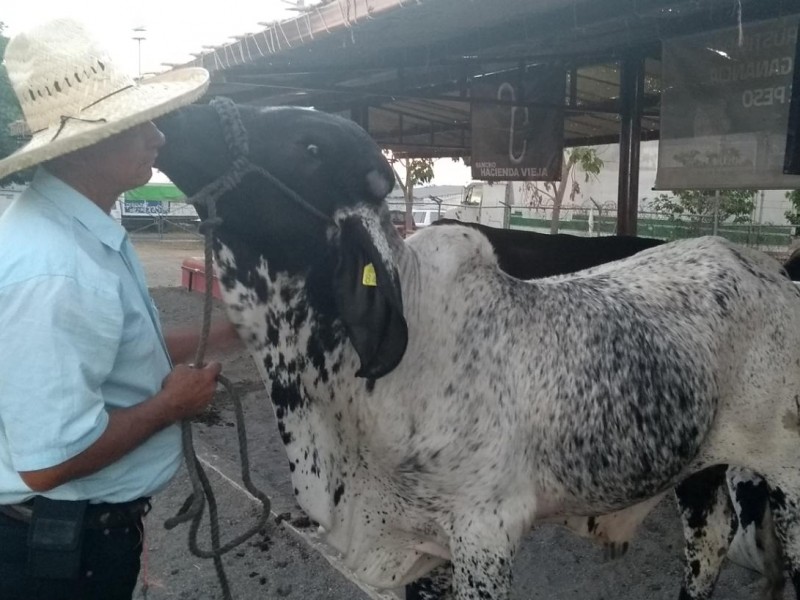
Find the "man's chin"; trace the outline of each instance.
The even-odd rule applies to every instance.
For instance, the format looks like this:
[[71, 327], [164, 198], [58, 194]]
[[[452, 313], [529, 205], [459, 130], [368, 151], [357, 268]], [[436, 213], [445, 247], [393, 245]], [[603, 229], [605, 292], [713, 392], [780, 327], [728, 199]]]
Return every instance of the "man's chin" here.
[[153, 175], [153, 169], [151, 165], [142, 170], [142, 174], [139, 181], [137, 182], [136, 187], [141, 186], [147, 184], [151, 179]]

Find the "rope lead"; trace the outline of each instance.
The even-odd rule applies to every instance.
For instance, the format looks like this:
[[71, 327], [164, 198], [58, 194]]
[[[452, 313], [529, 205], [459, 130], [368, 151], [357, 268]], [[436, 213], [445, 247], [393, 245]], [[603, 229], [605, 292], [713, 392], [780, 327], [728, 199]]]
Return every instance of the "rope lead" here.
[[[269, 497], [252, 483], [244, 414], [240, 398], [235, 387], [227, 378], [220, 376], [219, 381], [227, 390], [233, 402], [236, 417], [242, 481], [245, 487], [261, 504], [260, 516], [254, 526], [224, 545], [220, 543], [219, 518], [216, 499], [208, 478], [196, 454], [193, 443], [191, 423], [187, 420], [181, 422], [183, 452], [193, 491], [175, 516], [165, 521], [165, 528], [169, 530], [186, 521], [191, 521], [188, 543], [191, 554], [201, 558], [212, 558], [223, 595], [224, 600], [232, 600], [230, 585], [221, 559], [222, 555], [237, 547], [258, 532], [265, 528], [270, 515], [271, 503]], [[205, 259], [205, 282], [203, 319], [200, 337], [194, 363], [198, 368], [202, 368], [209, 334], [212, 310], [213, 272], [212, 250], [214, 228], [220, 224], [216, 214], [216, 199], [238, 183], [245, 166], [243, 157], [240, 155], [230, 172], [201, 190], [202, 200], [208, 212], [207, 218], [203, 224]], [[206, 551], [199, 546], [197, 536], [202, 519], [206, 501], [208, 502], [211, 549]], [[233, 138], [239, 138], [238, 147], [247, 151], [246, 138], [241, 142], [244, 130], [239, 119], [234, 123], [227, 119], [225, 130], [229, 143], [233, 143]], [[196, 198], [193, 203], [201, 200]]]

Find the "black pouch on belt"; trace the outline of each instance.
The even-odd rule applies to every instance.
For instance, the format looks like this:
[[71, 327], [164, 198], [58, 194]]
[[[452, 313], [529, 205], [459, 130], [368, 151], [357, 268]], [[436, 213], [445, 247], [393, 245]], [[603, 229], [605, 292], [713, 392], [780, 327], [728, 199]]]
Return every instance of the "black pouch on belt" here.
[[38, 496], [34, 500], [32, 516], [28, 534], [28, 567], [29, 575], [36, 578], [69, 579], [77, 578], [80, 569], [82, 540], [84, 531], [83, 523], [88, 501], [76, 501], [54, 500]]

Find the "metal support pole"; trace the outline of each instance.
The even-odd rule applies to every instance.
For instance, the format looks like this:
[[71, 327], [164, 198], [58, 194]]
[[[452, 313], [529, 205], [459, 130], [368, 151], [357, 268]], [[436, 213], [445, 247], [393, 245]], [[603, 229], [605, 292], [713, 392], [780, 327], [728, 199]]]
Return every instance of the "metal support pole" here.
[[715, 200], [713, 218], [713, 224], [712, 235], [716, 236], [718, 233], [719, 216], [720, 204], [720, 191], [715, 189]]
[[137, 42], [138, 64], [138, 81], [141, 81], [142, 77], [141, 49], [142, 42], [146, 39], [146, 27], [141, 26], [133, 28], [133, 30], [135, 35], [131, 38]]
[[644, 58], [640, 56], [628, 56], [620, 62], [620, 114], [621, 118], [619, 182], [618, 191], [617, 226], [617, 235], [637, 235], [638, 192], [639, 166], [641, 131], [641, 119], [644, 90]]

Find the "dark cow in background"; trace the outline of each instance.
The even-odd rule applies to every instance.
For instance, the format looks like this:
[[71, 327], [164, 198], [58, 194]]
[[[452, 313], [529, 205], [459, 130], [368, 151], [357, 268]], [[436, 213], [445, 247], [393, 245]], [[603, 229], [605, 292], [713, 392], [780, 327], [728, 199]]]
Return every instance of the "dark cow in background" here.
[[431, 226], [444, 226], [451, 225], [471, 227], [485, 235], [491, 244], [497, 258], [499, 269], [516, 278], [526, 280], [567, 274], [629, 257], [643, 250], [665, 244], [663, 240], [651, 238], [631, 236], [618, 236], [586, 237], [567, 234], [547, 234], [518, 230], [493, 228], [482, 224], [463, 222], [452, 219], [438, 219]]
[[253, 352], [272, 400], [300, 506], [325, 529], [326, 538], [358, 577], [376, 587], [394, 588], [411, 582], [451, 559], [456, 600], [507, 600], [513, 556], [521, 539], [537, 521], [571, 515], [604, 515], [643, 503], [704, 468], [734, 463], [763, 475], [770, 485], [770, 504], [777, 533], [791, 565], [799, 565], [800, 445], [797, 440], [795, 397], [800, 386], [800, 294], [773, 259], [715, 238], [688, 240], [646, 250], [630, 258], [566, 276], [524, 282], [502, 273], [487, 238], [469, 227], [429, 227], [404, 241], [392, 226], [384, 199], [393, 184], [393, 172], [374, 141], [352, 121], [306, 109], [238, 107], [219, 102], [179, 110], [159, 123], [167, 138], [157, 165], [187, 194], [219, 192], [214, 248], [223, 295], [230, 316]]

